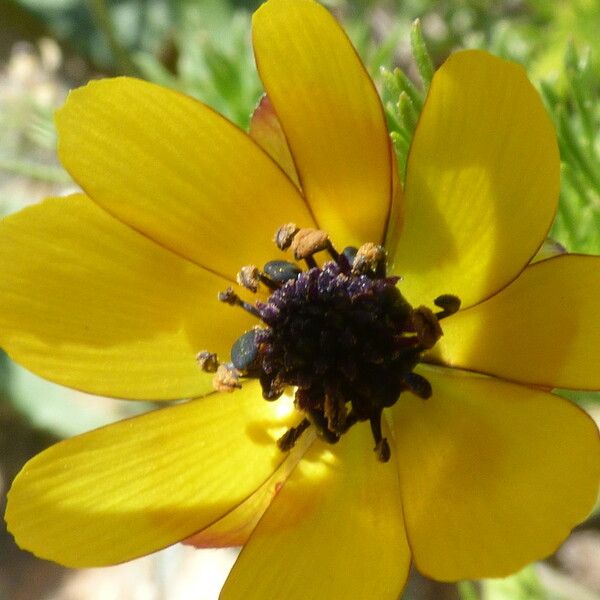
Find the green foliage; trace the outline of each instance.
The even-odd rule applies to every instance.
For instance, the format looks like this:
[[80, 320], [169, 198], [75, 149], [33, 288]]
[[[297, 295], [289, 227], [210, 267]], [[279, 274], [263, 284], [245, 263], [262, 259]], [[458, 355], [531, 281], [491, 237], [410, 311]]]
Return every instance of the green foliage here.
[[176, 78], [173, 82], [179, 89], [202, 100], [242, 127], [246, 127], [253, 109], [261, 93], [261, 89], [250, 48], [250, 13], [246, 10], [239, 10], [220, 0], [207, 0], [201, 3], [194, 0], [180, 0], [175, 4], [174, 15], [177, 26], [174, 40], [177, 51]]
[[413, 24], [410, 37], [412, 52], [421, 81], [422, 90], [418, 88], [404, 72], [398, 67], [392, 73], [384, 67], [380, 67], [380, 76], [383, 82], [383, 101], [387, 116], [391, 139], [396, 152], [401, 180], [404, 181], [409, 148], [424, 101], [425, 97], [433, 76], [433, 62], [424, 40], [420, 22], [417, 18]]
[[542, 82], [541, 89], [544, 99], [556, 125], [562, 164], [562, 183], [559, 210], [551, 234], [571, 251], [589, 253], [600, 253], [600, 140], [597, 135], [600, 130], [600, 105], [593, 100], [600, 90], [600, 77], [593, 67], [589, 48], [579, 53], [573, 43], [566, 50], [561, 78], [554, 84], [547, 81]]
[[134, 68], [129, 54], [141, 49], [150, 52], [157, 52], [166, 30], [172, 25], [169, 4], [161, 0], [16, 0], [17, 3], [43, 21], [52, 34], [72, 47], [83, 57], [96, 67], [111, 73], [124, 73], [133, 74]]
[[535, 571], [535, 567], [528, 567], [513, 576], [501, 579], [489, 580], [482, 581], [482, 587], [481, 600], [561, 600], [561, 598], [548, 593], [540, 583]]

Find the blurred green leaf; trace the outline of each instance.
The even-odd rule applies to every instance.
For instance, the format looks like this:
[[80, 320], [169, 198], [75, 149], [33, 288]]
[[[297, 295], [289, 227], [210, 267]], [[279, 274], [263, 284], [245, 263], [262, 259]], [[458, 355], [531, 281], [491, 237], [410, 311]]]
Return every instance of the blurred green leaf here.
[[112, 422], [121, 418], [139, 414], [149, 409], [149, 403], [120, 401], [101, 399], [59, 386], [40, 378], [14, 363], [4, 360], [1, 375], [4, 381], [3, 389], [10, 399], [14, 408], [27, 417], [29, 423], [37, 429], [50, 431], [60, 437], [70, 437]]
[[[129, 54], [140, 51], [158, 53], [165, 37], [173, 24], [170, 3], [163, 0], [13, 0], [47, 25], [52, 33], [65, 44], [76, 49], [78, 53], [96, 67], [110, 73], [123, 72], [122, 60], [129, 62]], [[107, 38], [106, 27], [99, 20], [102, 5], [106, 10], [105, 18], [110, 19], [115, 39]], [[115, 43], [123, 50], [124, 56], [115, 55]]]
[[425, 92], [429, 89], [433, 75], [434, 69], [432, 60], [424, 40], [420, 20], [416, 19], [412, 26], [410, 35], [412, 52]]
[[596, 134], [600, 129], [600, 105], [592, 100], [600, 91], [600, 74], [593, 68], [592, 55], [589, 46], [579, 53], [574, 44], [569, 44], [566, 50], [560, 77], [542, 82], [541, 91], [556, 126], [562, 163], [562, 183], [559, 207], [551, 235], [573, 252], [600, 253], [600, 140]]
[[501, 579], [485, 580], [482, 583], [482, 600], [567, 600], [551, 594], [542, 586], [536, 574], [534, 566], [529, 566], [513, 576]]

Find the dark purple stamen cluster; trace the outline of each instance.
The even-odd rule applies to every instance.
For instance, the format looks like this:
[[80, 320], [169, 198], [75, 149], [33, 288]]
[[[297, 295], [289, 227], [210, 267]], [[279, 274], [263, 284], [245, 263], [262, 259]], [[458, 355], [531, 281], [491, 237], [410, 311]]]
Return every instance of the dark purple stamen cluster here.
[[[267, 264], [262, 272], [252, 265], [241, 270], [238, 279], [244, 286], [255, 291], [259, 281], [268, 285], [272, 292], [267, 301], [250, 304], [243, 301], [230, 289], [220, 295], [222, 301], [241, 306], [261, 320], [264, 325], [247, 332], [236, 341], [232, 349], [232, 363], [219, 367], [216, 380], [222, 390], [238, 387], [236, 376], [256, 377], [260, 380], [265, 400], [276, 400], [290, 386], [295, 388], [295, 406], [305, 416], [296, 427], [290, 429], [278, 442], [281, 449], [288, 450], [308, 427], [313, 426], [320, 438], [334, 444], [351, 426], [360, 421], [369, 421], [375, 442], [375, 450], [380, 460], [387, 461], [390, 456], [389, 444], [382, 434], [381, 417], [383, 409], [394, 405], [402, 392], [408, 390], [423, 398], [431, 396], [431, 386], [427, 380], [413, 371], [425, 349], [431, 347], [442, 333], [437, 320], [458, 309], [459, 300], [452, 296], [441, 296], [434, 302], [444, 309], [435, 315], [425, 307], [413, 309], [397, 288], [399, 278], [385, 276], [385, 250], [369, 243], [359, 249], [349, 248], [339, 255], [322, 232], [314, 230], [292, 230], [291, 236], [297, 235], [304, 245], [295, 251], [296, 258], [305, 259], [310, 269], [302, 271], [293, 263], [275, 261]], [[318, 250], [327, 249], [333, 259], [319, 268], [312, 256], [298, 255], [318, 243]], [[203, 352], [205, 366], [215, 356]]]
[[367, 418], [366, 407], [372, 405], [389, 406], [395, 402], [402, 387], [402, 372], [415, 366], [418, 356], [416, 336], [405, 336], [411, 329], [411, 308], [396, 287], [398, 277], [371, 280], [367, 275], [354, 276], [331, 260], [321, 268], [311, 268], [273, 293], [266, 303], [257, 303], [258, 312], [268, 328], [258, 330], [255, 338], [260, 350], [263, 390], [268, 396], [271, 390], [282, 390], [287, 385], [299, 386], [299, 408], [306, 410], [323, 410], [324, 396], [350, 401], [359, 418]]

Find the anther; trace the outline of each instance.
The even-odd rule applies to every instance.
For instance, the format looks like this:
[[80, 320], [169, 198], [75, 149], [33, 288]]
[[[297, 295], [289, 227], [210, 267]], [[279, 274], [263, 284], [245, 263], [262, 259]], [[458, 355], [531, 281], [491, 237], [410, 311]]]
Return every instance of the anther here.
[[258, 288], [260, 280], [260, 273], [258, 269], [255, 265], [248, 265], [241, 268], [236, 277], [237, 283], [242, 286], [254, 293], [258, 292]]
[[219, 301], [220, 301], [233, 306], [238, 306], [242, 308], [254, 316], [260, 319], [261, 317], [260, 313], [254, 306], [247, 302], [242, 300], [233, 290], [230, 286], [225, 291], [219, 292], [218, 297]]
[[379, 461], [385, 463], [389, 461], [391, 457], [391, 451], [388, 442], [386, 438], [382, 438], [375, 446], [374, 450]]
[[383, 246], [370, 243], [364, 243], [357, 251], [352, 264], [352, 275], [366, 275], [371, 277], [380, 278], [385, 277], [386, 271], [386, 263], [387, 257], [386, 252]]
[[241, 389], [240, 377], [240, 373], [231, 363], [219, 364], [219, 366], [213, 378], [213, 386], [216, 391], [225, 392], [232, 392], [237, 389]]
[[256, 330], [253, 329], [246, 332], [235, 341], [231, 349], [231, 358], [233, 366], [240, 371], [245, 372], [253, 370], [258, 357], [258, 346], [256, 342]]
[[324, 414], [327, 421], [328, 430], [340, 434], [344, 431], [347, 412], [344, 400], [341, 398], [335, 398], [328, 394], [325, 398], [324, 405]]
[[292, 449], [302, 434], [310, 425], [310, 421], [305, 417], [297, 426], [291, 428], [277, 440], [277, 445], [281, 451], [285, 452]]
[[219, 363], [216, 352], [215, 354], [205, 350], [200, 352], [196, 355], [196, 359], [197, 363], [202, 371], [210, 373], [214, 373], [218, 370]]
[[390, 448], [386, 438], [382, 437], [381, 422], [381, 409], [370, 416], [370, 424], [373, 437], [375, 444], [374, 450], [378, 459], [382, 462], [388, 462], [391, 456]]
[[451, 315], [455, 313], [460, 309], [461, 301], [457, 296], [449, 294], [443, 294], [434, 299], [434, 304], [443, 309], [434, 314], [438, 319], [442, 319]]
[[346, 246], [342, 252], [342, 256], [345, 258], [351, 268], [352, 264], [353, 265], [355, 257], [356, 257], [358, 250], [356, 247], [350, 246]]
[[274, 260], [265, 264], [263, 269], [265, 274], [274, 281], [282, 284], [288, 281], [297, 279], [297, 278], [303, 271], [295, 264], [287, 261], [279, 260]]
[[273, 378], [268, 375], [263, 373], [259, 378], [261, 386], [263, 398], [268, 401], [274, 401], [281, 397], [285, 390], [285, 384], [281, 383], [277, 377]]
[[[293, 222], [279, 228], [275, 235], [276, 244], [282, 250], [291, 249], [296, 261], [268, 261], [262, 270], [253, 264], [243, 267], [237, 275], [238, 284], [255, 293], [264, 285], [272, 293], [254, 302], [246, 302], [230, 287], [219, 294], [219, 301], [242, 308], [262, 321], [261, 325], [247, 331], [236, 340], [231, 349], [231, 363], [219, 363], [217, 356], [207, 351], [198, 353], [197, 362], [204, 371], [214, 373], [213, 386], [217, 391], [231, 391], [240, 388], [246, 377], [259, 379], [264, 400], [274, 401], [286, 392], [294, 394], [294, 407], [302, 416], [296, 426], [288, 429], [276, 443], [283, 452], [293, 448], [300, 436], [310, 427], [321, 440], [334, 445], [351, 427], [360, 422], [369, 421], [374, 442], [374, 451], [379, 461], [388, 462], [391, 456], [390, 443], [382, 434], [382, 412], [395, 404], [402, 393], [409, 392], [425, 400], [433, 394], [431, 384], [414, 370], [422, 359], [423, 352], [434, 346], [443, 333], [438, 320], [459, 311], [460, 301], [455, 295], [446, 294], [436, 297], [437, 314], [424, 305], [414, 309], [402, 295], [397, 284], [401, 277], [386, 275], [386, 251], [381, 245], [369, 243], [357, 248], [347, 247], [339, 254], [326, 233], [318, 229], [297, 227]], [[317, 252], [327, 252], [320, 267], [316, 259]], [[309, 269], [302, 270], [302, 261]]]
[[291, 243], [291, 248], [294, 254], [296, 260], [306, 259], [313, 256], [317, 252], [328, 249], [330, 244], [328, 236], [325, 231], [309, 228], [298, 229]]
[[420, 398], [425, 400], [431, 397], [432, 393], [432, 388], [430, 382], [425, 377], [413, 372], [408, 372], [403, 377], [404, 382], [410, 391]]
[[437, 341], [443, 334], [441, 327], [436, 317], [428, 307], [421, 306], [413, 310], [411, 317], [412, 324], [415, 330], [416, 334], [423, 349], [429, 349], [433, 347]]
[[321, 411], [314, 409], [309, 410], [307, 415], [309, 420], [314, 427], [316, 432], [319, 437], [328, 443], [333, 444], [338, 442], [340, 438], [340, 435], [330, 430], [326, 418]]
[[281, 226], [277, 231], [274, 239], [275, 243], [280, 250], [286, 250], [291, 244], [295, 236], [299, 229], [295, 223], [288, 223]]

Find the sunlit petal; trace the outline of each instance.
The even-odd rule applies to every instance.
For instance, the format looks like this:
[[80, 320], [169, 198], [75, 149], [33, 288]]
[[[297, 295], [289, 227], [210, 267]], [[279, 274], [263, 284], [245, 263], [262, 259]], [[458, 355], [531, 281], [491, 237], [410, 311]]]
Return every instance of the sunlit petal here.
[[190, 397], [211, 391], [211, 377], [201, 372], [195, 361], [196, 352], [209, 348], [227, 359], [231, 344], [240, 332], [253, 324], [246, 314], [217, 302], [217, 294], [228, 282], [164, 249], [107, 214], [83, 195], [51, 199], [6, 218], [0, 223], [0, 261], [3, 267], [0, 282], [0, 344], [15, 360], [38, 374], [61, 384], [99, 394], [130, 398], [161, 399]]
[[245, 544], [275, 496], [280, 490], [299, 461], [304, 455], [314, 439], [314, 432], [307, 432], [289, 453], [283, 462], [267, 481], [247, 499], [224, 517], [207, 528], [195, 534], [183, 542], [186, 544], [201, 548], [207, 548], [241, 546]]
[[391, 170], [388, 134], [382, 106], [374, 86], [346, 35], [326, 9], [312, 0], [269, 0], [253, 16], [253, 41], [258, 71], [287, 138], [304, 192], [320, 227], [325, 230], [341, 245], [381, 241], [388, 216], [391, 193]]
[[93, 200], [109, 212], [161, 244], [201, 265], [233, 278], [240, 265], [251, 261], [261, 264], [273, 257], [272, 235], [282, 223], [291, 221], [309, 227], [313, 222], [304, 202], [294, 185], [268, 156], [249, 136], [212, 110], [193, 99], [150, 83], [128, 78], [118, 78], [91, 82], [84, 87], [71, 92], [65, 105], [57, 114], [59, 137], [59, 154], [64, 165]]
[[514, 279], [535, 253], [545, 237], [555, 213], [559, 188], [559, 155], [553, 126], [536, 92], [519, 65], [473, 50], [454, 53], [435, 75], [410, 148], [406, 177], [404, 225], [400, 236], [387, 242], [393, 271], [404, 276], [403, 289], [408, 300], [415, 304], [429, 303], [440, 294], [456, 294], [466, 307], [488, 297]]
[[444, 335], [429, 356], [429, 360], [452, 366], [479, 371], [526, 383], [543, 386], [593, 390], [600, 389], [600, 373], [597, 350], [600, 346], [600, 257], [579, 255], [561, 255], [535, 264], [527, 268], [518, 279], [487, 301], [452, 316], [443, 322]]
[[108, 565], [144, 555], [181, 540], [218, 519], [260, 487], [286, 456], [278, 450], [275, 440], [283, 431], [278, 403], [262, 402], [258, 384], [252, 382], [234, 394], [214, 394], [202, 399], [172, 406], [90, 432], [55, 445], [32, 459], [15, 479], [9, 497], [6, 520], [18, 544], [41, 557], [74, 567]]
[[416, 566], [422, 573], [441, 580], [506, 576], [528, 563], [551, 554], [575, 525], [586, 517], [595, 503], [600, 477], [600, 441], [596, 425], [584, 411], [567, 401], [542, 391], [456, 370], [423, 367], [421, 371], [433, 385], [433, 396], [425, 401], [408, 394], [392, 409], [407, 531]]
[[375, 598], [394, 600], [398, 598], [407, 575], [410, 558], [404, 530], [400, 501], [399, 485], [395, 461], [384, 464], [378, 462], [373, 455], [369, 428], [358, 426], [333, 447], [318, 442], [313, 445], [278, 494], [239, 557], [221, 595], [222, 600], [243, 598], [261, 600], [275, 597], [290, 600], [354, 599]]

